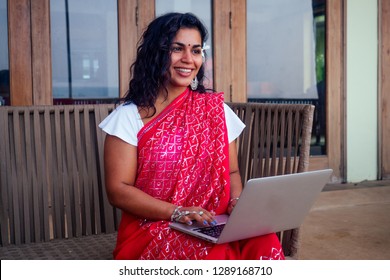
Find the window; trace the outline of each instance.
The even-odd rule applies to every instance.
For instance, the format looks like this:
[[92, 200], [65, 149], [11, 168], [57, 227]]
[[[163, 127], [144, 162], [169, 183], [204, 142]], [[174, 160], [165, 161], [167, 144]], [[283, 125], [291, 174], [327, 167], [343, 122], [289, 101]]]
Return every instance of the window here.
[[247, 70], [248, 100], [254, 102], [291, 103], [310, 103], [316, 106], [314, 122], [311, 155], [321, 155], [326, 153], [325, 148], [325, 47], [325, 2], [319, 0], [315, 1], [309, 0], [277, 0], [273, 1], [265, 0], [247, 0]]
[[0, 0], [0, 105], [9, 105], [10, 90], [9, 77], [9, 64], [8, 43], [8, 33], [7, 4], [7, 0]]
[[170, 12], [190, 12], [196, 15], [200, 19], [207, 29], [209, 33], [208, 39], [204, 47], [206, 52], [205, 73], [206, 78], [204, 84], [208, 88], [213, 88], [213, 73], [212, 34], [212, 9], [211, 0], [156, 0], [156, 16], [158, 16]]
[[54, 99], [103, 99], [119, 97], [118, 64], [118, 39], [117, 0], [87, 0], [83, 1], [71, 0], [51, 0], [50, 4], [51, 14], [51, 36], [52, 58], [52, 82]]

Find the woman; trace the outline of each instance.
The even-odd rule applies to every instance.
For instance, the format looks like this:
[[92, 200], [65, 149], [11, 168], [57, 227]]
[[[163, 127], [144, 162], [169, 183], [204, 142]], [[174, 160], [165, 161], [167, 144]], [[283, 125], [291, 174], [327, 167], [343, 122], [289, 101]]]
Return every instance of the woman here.
[[203, 86], [204, 74], [203, 64], [205, 57], [202, 47], [207, 37], [207, 31], [201, 22], [192, 14], [170, 13], [157, 18], [150, 23], [137, 50], [137, 58], [132, 67], [132, 77], [124, 104], [120, 106], [99, 125], [107, 133], [104, 156], [107, 194], [111, 204], [121, 209], [123, 213], [118, 232], [117, 244], [113, 254], [115, 259], [237, 259], [284, 258], [279, 242], [275, 234], [219, 245], [215, 245], [169, 228], [169, 222], [174, 221], [189, 224], [196, 220], [206, 226], [215, 226], [214, 214], [231, 213], [237, 201], [242, 189], [241, 179], [239, 173], [235, 140], [245, 126], [238, 118], [223, 102], [223, 93], [207, 92]]

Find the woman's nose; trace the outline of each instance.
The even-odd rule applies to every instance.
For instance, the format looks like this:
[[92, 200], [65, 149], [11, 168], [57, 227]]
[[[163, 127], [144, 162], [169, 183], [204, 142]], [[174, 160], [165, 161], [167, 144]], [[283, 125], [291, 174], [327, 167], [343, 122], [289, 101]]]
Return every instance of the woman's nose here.
[[191, 49], [186, 49], [183, 51], [182, 60], [188, 62], [192, 62], [193, 60]]

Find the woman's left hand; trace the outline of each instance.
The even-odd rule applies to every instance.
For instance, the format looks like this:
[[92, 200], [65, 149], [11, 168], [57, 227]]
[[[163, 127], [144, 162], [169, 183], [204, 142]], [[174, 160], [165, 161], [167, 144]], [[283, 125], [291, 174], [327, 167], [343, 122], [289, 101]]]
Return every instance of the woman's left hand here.
[[237, 202], [239, 198], [238, 197], [236, 198], [232, 198], [229, 202], [227, 210], [227, 213], [230, 215], [234, 208], [237, 203]]

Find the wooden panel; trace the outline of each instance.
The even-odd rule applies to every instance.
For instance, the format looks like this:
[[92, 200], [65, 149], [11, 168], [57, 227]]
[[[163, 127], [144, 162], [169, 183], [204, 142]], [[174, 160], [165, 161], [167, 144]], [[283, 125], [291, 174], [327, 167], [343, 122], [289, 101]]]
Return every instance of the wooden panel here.
[[[82, 235], [83, 222], [85, 218], [82, 208], [83, 203], [82, 199], [83, 191], [83, 182], [85, 169], [80, 159], [84, 156], [79, 153], [85, 153], [85, 150], [81, 150], [82, 141], [81, 143], [80, 126], [80, 117], [79, 106], [69, 110], [69, 116], [67, 116], [68, 112], [68, 108], [65, 109], [65, 120], [69, 120], [70, 129], [66, 129], [66, 135], [72, 134], [70, 140], [65, 142], [67, 146], [68, 143], [74, 147], [67, 149], [66, 153], [70, 156], [67, 161], [71, 163], [73, 175], [72, 178], [74, 178], [72, 185], [72, 188], [70, 188], [70, 202], [72, 206], [72, 222], [74, 226], [74, 234], [78, 237]], [[78, 175], [76, 178], [76, 173]]]
[[62, 160], [55, 160], [57, 159], [62, 159], [63, 153], [61, 149], [64, 145], [64, 141], [61, 132], [61, 126], [57, 125], [53, 129], [52, 122], [64, 125], [60, 120], [60, 111], [56, 109], [53, 115], [49, 110], [44, 111], [45, 121], [46, 142], [47, 160], [49, 164], [46, 166], [49, 171], [48, 182], [49, 190], [53, 221], [53, 233], [55, 238], [61, 238], [65, 236], [64, 219], [64, 212], [63, 207], [61, 207], [64, 195], [63, 187], [68, 184], [68, 179], [62, 171], [65, 165]]
[[122, 97], [127, 93], [130, 77], [130, 67], [134, 60], [136, 55], [136, 46], [138, 39], [136, 24], [136, 16], [137, 0], [118, 0], [118, 27], [119, 31], [118, 35], [119, 53], [119, 87], [120, 97]]
[[15, 106], [18, 105], [31, 105], [33, 101], [32, 94], [32, 71], [31, 42], [31, 32], [30, 25], [31, 21], [30, 10], [30, 0], [13, 0], [8, 2], [8, 12], [9, 34], [9, 56], [10, 78], [10, 95], [11, 105]]
[[390, 0], [380, 0], [380, 18], [381, 22], [379, 23], [381, 40], [379, 59], [381, 61], [380, 74], [380, 93], [379, 112], [380, 128], [379, 126], [380, 134], [380, 142], [381, 174], [381, 179], [390, 179], [390, 103], [390, 29]]
[[31, 2], [31, 22], [32, 44], [32, 67], [33, 89], [33, 105], [52, 105], [52, 93], [51, 95], [52, 87], [51, 62], [50, 22], [50, 0], [35, 0]]
[[231, 5], [230, 0], [213, 0], [213, 29], [214, 53], [214, 61], [213, 65], [214, 69], [214, 87], [216, 91], [223, 92], [225, 93], [225, 101], [232, 101], [231, 90], [232, 83], [231, 78], [231, 46], [230, 17]]
[[344, 147], [345, 140], [341, 138], [345, 135], [344, 118], [344, 88], [344, 39], [343, 35], [344, 27], [343, 19], [344, 15], [344, 1], [336, 0], [328, 0], [326, 4], [327, 9], [326, 14], [327, 45], [326, 50], [326, 91], [327, 100], [326, 105], [327, 111], [326, 115], [327, 133], [327, 152], [329, 167], [334, 170], [332, 181], [342, 181], [346, 176], [344, 168]]
[[138, 38], [140, 38], [150, 22], [155, 18], [155, 0], [138, 0], [137, 26], [138, 34]]
[[36, 108], [33, 112], [33, 123], [34, 144], [35, 148], [34, 159], [34, 163], [37, 167], [36, 173], [36, 177], [33, 176], [34, 180], [34, 184], [36, 187], [33, 192], [34, 192], [33, 208], [40, 210], [34, 212], [34, 219], [35, 239], [40, 240], [49, 241], [50, 237], [50, 230], [49, 222], [50, 218], [49, 211], [48, 191], [48, 187], [44, 178], [46, 178], [46, 174], [44, 166], [47, 158], [45, 155], [44, 145], [42, 145], [46, 139], [43, 138], [44, 122], [45, 121], [41, 120], [39, 110]]
[[33, 240], [31, 235], [32, 231], [28, 225], [32, 224], [31, 215], [35, 212], [30, 210], [32, 194], [31, 182], [32, 170], [28, 167], [32, 160], [32, 154], [33, 150], [26, 147], [31, 143], [33, 143], [31, 137], [31, 132], [30, 119], [29, 112], [25, 111], [23, 115], [23, 119], [21, 129], [21, 135], [24, 135], [25, 141], [20, 141], [20, 144], [23, 145], [20, 149], [20, 161], [17, 167], [19, 168], [24, 165], [23, 169], [22, 167], [21, 186], [20, 191], [21, 189], [20, 197], [23, 201], [20, 206], [23, 210], [23, 223], [22, 227], [24, 230], [24, 237], [25, 243], [29, 243]]
[[0, 146], [0, 186], [2, 186], [0, 189], [0, 242], [1, 245], [8, 243], [9, 230], [9, 224], [8, 219], [10, 216], [10, 210], [9, 191], [11, 186], [8, 184], [10, 177], [10, 170], [5, 170], [11, 161], [11, 156], [9, 138], [7, 137], [8, 131], [8, 112], [5, 110], [0, 111], [0, 140], [2, 144]]
[[247, 72], [246, 74], [247, 67], [246, 60], [247, 62], [246, 47], [246, 1], [236, 0], [232, 0], [231, 4], [232, 18], [231, 50], [232, 92], [232, 102], [247, 102]]
[[[82, 233], [88, 235], [93, 233], [93, 229], [96, 228], [99, 234], [101, 231], [101, 223], [97, 211], [99, 209], [98, 190], [97, 177], [98, 179], [96, 162], [93, 155], [96, 145], [93, 141], [95, 140], [91, 134], [95, 130], [91, 128], [96, 125], [93, 121], [91, 124], [91, 120], [89, 110], [85, 109], [82, 116], [80, 116], [81, 132], [84, 136], [85, 140], [80, 144], [80, 148], [85, 150], [84, 156], [82, 164], [84, 164], [85, 172], [83, 175], [84, 181], [84, 195], [83, 193], [84, 201], [84, 207], [83, 212], [85, 213], [86, 225], [85, 231]], [[87, 144], [89, 143], [93, 143], [92, 145]], [[92, 216], [92, 219], [88, 218]], [[99, 221], [96, 223], [93, 221]]]
[[[12, 201], [13, 214], [14, 213], [13, 217], [15, 225], [15, 240], [16, 244], [24, 243], [25, 239], [25, 225], [23, 222], [25, 221], [23, 215], [24, 213], [22, 205], [23, 205], [23, 184], [25, 173], [23, 161], [23, 154], [22, 150], [25, 145], [23, 130], [23, 113], [20, 118], [18, 112], [12, 116], [13, 120], [12, 128], [14, 132], [14, 146], [12, 150], [14, 150], [14, 158], [17, 159], [13, 162], [12, 175], [12, 192], [11, 190], [13, 198]], [[20, 173], [17, 175], [15, 174]]]
[[311, 156], [310, 159], [310, 163], [309, 170], [313, 171], [316, 170], [324, 169], [329, 168], [329, 164], [328, 160], [329, 160], [328, 156]]

